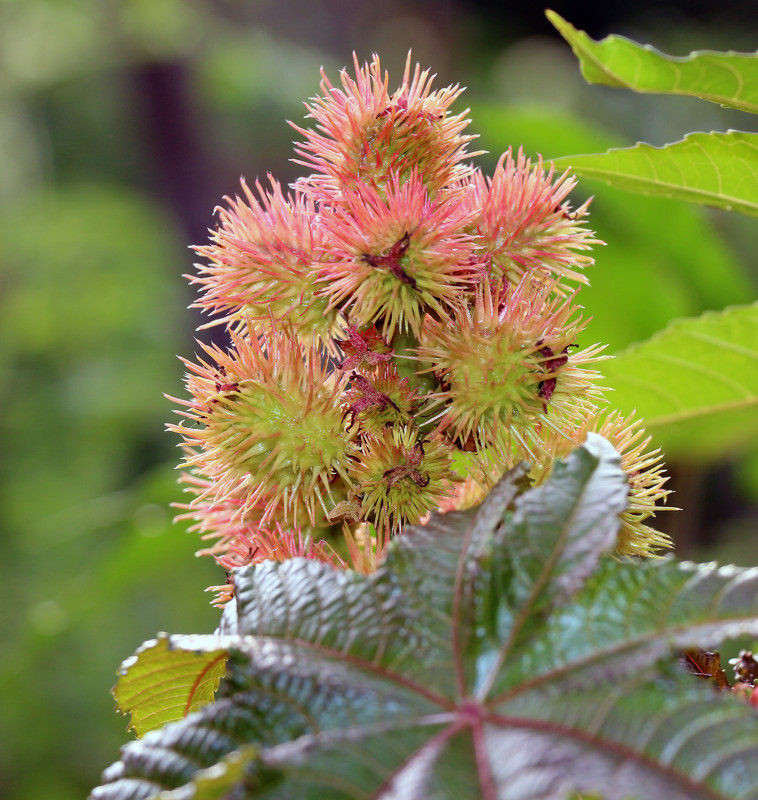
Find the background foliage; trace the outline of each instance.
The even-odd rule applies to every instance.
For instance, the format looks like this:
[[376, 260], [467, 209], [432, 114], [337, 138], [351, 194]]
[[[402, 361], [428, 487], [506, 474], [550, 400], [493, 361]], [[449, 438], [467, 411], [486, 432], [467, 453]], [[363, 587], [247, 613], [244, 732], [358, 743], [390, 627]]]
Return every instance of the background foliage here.
[[[354, 48], [363, 59], [376, 49], [396, 76], [408, 51], [438, 72], [440, 85], [461, 80], [490, 163], [511, 143], [548, 158], [646, 142], [661, 145], [687, 133], [756, 125], [754, 119], [688, 98], [645, 97], [584, 84], [570, 50], [544, 18], [541, 4], [516, 10], [501, 3], [424, 2], [372, 4], [324, 2], [88, 0], [0, 0], [0, 436], [0, 640], [0, 781], [9, 800], [66, 800], [83, 796], [125, 740], [127, 722], [114, 716], [109, 691], [119, 659], [160, 630], [211, 631], [218, 618], [200, 589], [221, 579], [213, 563], [191, 558], [198, 542], [170, 523], [169, 503], [176, 500], [173, 440], [161, 432], [171, 408], [161, 392], [178, 393], [181, 368], [173, 353], [191, 354], [194, 322], [184, 308], [192, 299], [179, 274], [191, 270], [186, 244], [204, 242], [214, 206], [224, 193], [234, 193], [240, 171], [250, 180], [271, 170], [284, 180], [300, 173], [288, 160], [292, 135], [284, 119], [302, 120], [302, 100], [316, 92], [320, 64], [334, 77]], [[594, 320], [586, 335], [615, 351], [660, 329], [671, 319], [753, 300], [758, 282], [756, 222], [667, 200], [639, 197], [583, 180], [579, 191], [594, 195], [591, 222], [608, 247], [599, 251], [584, 298]], [[675, 441], [667, 455], [682, 513], [670, 516], [680, 555], [713, 555], [745, 565], [757, 564], [755, 498], [758, 494], [758, 447], [747, 438], [734, 455], [677, 452]], [[650, 17], [643, 2], [612, 13], [605, 4], [554, 2], [555, 10], [596, 39], [613, 31], [682, 55], [696, 48], [755, 50], [758, 30], [740, 3], [684, 3], [692, 18], [671, 4], [655, 4], [658, 16]]]

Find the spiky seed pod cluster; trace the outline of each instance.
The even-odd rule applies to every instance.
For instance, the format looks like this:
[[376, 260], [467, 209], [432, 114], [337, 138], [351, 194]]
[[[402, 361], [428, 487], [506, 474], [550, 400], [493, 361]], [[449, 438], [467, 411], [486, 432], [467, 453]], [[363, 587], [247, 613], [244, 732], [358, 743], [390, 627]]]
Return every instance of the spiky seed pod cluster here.
[[301, 129], [297, 156], [313, 172], [297, 181], [286, 197], [276, 181], [227, 202], [209, 245], [197, 249], [207, 262], [199, 266], [200, 306], [230, 330], [230, 348], [204, 347], [206, 357], [187, 363], [190, 400], [179, 400], [186, 422], [170, 427], [184, 438], [187, 489], [192, 497], [183, 514], [211, 545], [204, 550], [228, 568], [266, 557], [283, 558], [298, 554], [367, 570], [377, 563], [388, 540], [407, 524], [422, 522], [429, 510], [465, 507], [489, 488], [503, 470], [524, 457], [533, 462], [532, 480], [543, 481], [555, 459], [596, 429], [617, 444], [630, 483], [630, 503], [621, 520], [620, 554], [650, 555], [670, 543], [645, 523], [666, 497], [659, 455], [646, 453], [647, 441], [638, 421], [606, 413], [600, 374], [594, 369], [603, 347], [577, 345], [586, 325], [578, 301], [595, 236], [584, 224], [588, 204], [573, 209], [567, 199], [575, 180], [508, 150], [489, 179], [468, 162], [468, 116], [449, 112], [460, 87], [433, 90], [430, 73], [408, 65], [398, 88], [392, 92], [377, 57], [334, 85], [324, 75], [320, 95], [305, 106], [316, 127]]

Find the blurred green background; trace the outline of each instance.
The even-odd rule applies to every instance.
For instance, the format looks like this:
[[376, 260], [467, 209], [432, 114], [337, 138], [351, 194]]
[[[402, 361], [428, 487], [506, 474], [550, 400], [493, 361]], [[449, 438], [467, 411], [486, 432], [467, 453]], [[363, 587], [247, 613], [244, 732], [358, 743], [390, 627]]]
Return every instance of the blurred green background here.
[[[171, 519], [170, 503], [177, 501], [175, 440], [162, 431], [172, 409], [161, 393], [182, 393], [178, 354], [193, 355], [196, 318], [186, 308], [193, 296], [182, 276], [193, 268], [188, 245], [203, 243], [222, 195], [236, 193], [240, 173], [250, 181], [270, 171], [286, 183], [300, 173], [290, 159], [293, 133], [284, 120], [303, 121], [302, 101], [317, 92], [321, 64], [333, 79], [355, 49], [362, 60], [377, 50], [397, 83], [407, 51], [438, 74], [438, 85], [460, 82], [470, 87], [458, 109], [470, 105], [488, 169], [509, 143], [549, 157], [647, 141], [660, 145], [692, 130], [755, 129], [753, 119], [701, 102], [637, 96], [584, 85], [570, 51], [545, 21], [541, 4], [415, 0], [379, 3], [350, 0], [0, 0], [0, 655], [0, 794], [9, 800], [71, 800], [85, 796], [129, 736], [125, 719], [115, 715], [109, 691], [118, 663], [155, 632], [208, 632], [219, 618], [203, 588], [224, 579], [211, 560], [193, 558], [199, 542]], [[616, 350], [653, 332], [674, 317], [753, 300], [758, 284], [758, 222], [622, 193], [597, 185], [579, 187], [575, 201], [594, 193], [591, 223], [608, 246], [600, 249], [583, 302], [594, 319], [589, 335]], [[757, 563], [758, 447], [748, 440], [742, 450], [706, 463], [685, 463], [669, 453], [677, 504], [686, 510], [665, 520], [683, 554]], [[697, 47], [756, 50], [758, 31], [752, 3], [657, 3], [610, 9], [608, 3], [554, 2], [551, 7], [596, 38], [615, 31], [681, 55]]]

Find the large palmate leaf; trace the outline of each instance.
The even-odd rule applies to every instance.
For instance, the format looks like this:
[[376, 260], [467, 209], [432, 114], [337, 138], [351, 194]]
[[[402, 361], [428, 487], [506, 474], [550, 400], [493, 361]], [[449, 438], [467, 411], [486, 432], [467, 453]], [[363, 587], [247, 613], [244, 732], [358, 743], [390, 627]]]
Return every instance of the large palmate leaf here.
[[758, 435], [758, 304], [730, 308], [722, 312], [708, 312], [699, 318], [678, 320], [647, 341], [627, 348], [604, 366], [604, 373], [610, 386], [614, 389], [613, 404], [625, 412], [636, 409], [655, 438], [669, 453], [713, 457], [747, 444]]
[[616, 800], [635, 797], [689, 800], [758, 797], [758, 719], [750, 708], [729, 697], [718, 696], [692, 676], [669, 667], [672, 647], [712, 646], [725, 637], [758, 630], [758, 572], [673, 562], [621, 563], [608, 557], [628, 488], [616, 454], [604, 439], [591, 434], [586, 445], [555, 467], [548, 484], [524, 492], [518, 473], [505, 477], [479, 509], [434, 516], [427, 526], [408, 529], [397, 539], [377, 573], [366, 577], [302, 559], [248, 567], [235, 574], [236, 603], [225, 610], [216, 646], [229, 651], [228, 668], [214, 703], [125, 747], [92, 800], [254, 798], [391, 798], [557, 800], [576, 792]]
[[546, 11], [548, 18], [571, 46], [580, 63], [582, 74], [588, 82], [643, 92], [674, 94], [694, 96], [748, 112], [758, 113], [758, 53], [745, 53], [704, 51], [694, 52], [686, 57], [673, 57], [662, 53], [649, 46], [642, 46], [622, 36], [611, 35], [598, 42], [593, 40], [583, 31], [579, 31], [553, 11]]

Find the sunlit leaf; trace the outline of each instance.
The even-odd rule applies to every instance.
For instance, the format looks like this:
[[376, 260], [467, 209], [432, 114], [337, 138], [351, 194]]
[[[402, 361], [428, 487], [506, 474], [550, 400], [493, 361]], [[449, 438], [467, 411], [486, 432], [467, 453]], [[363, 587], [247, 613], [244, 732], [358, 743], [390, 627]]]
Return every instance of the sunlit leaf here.
[[169, 722], [180, 719], [211, 701], [226, 668], [227, 651], [219, 648], [219, 637], [199, 636], [170, 637], [162, 633], [157, 639], [145, 643], [135, 654], [121, 665], [118, 682], [113, 690], [120, 712], [132, 714], [130, 727], [140, 736]]
[[[575, 794], [625, 800], [632, 797], [695, 800], [754, 796], [758, 789], [758, 760], [746, 756], [758, 748], [758, 719], [747, 705], [717, 692], [676, 666], [673, 653], [696, 646], [713, 647], [726, 637], [757, 633], [758, 570], [676, 563], [673, 559], [624, 564], [607, 556], [627, 488], [617, 455], [604, 439], [591, 434], [587, 447], [572, 454], [541, 489], [522, 489], [517, 473], [507, 476], [481, 508], [434, 517], [427, 526], [404, 530], [378, 572], [366, 577], [302, 559], [251, 566], [236, 573], [237, 604], [227, 608], [219, 640], [229, 647], [229, 667], [214, 703], [123, 748], [122, 759], [107, 770], [92, 800], [162, 797], [299, 798], [394, 798], [556, 800]], [[221, 795], [198, 792], [214, 766], [218, 764]], [[235, 770], [233, 784], [226, 780], [236, 751]]]
[[[582, 289], [583, 304], [592, 313], [593, 320], [584, 333], [583, 346], [599, 341], [608, 344], [611, 353], [651, 336], [676, 317], [696, 316], [707, 310], [752, 301], [756, 293], [732, 251], [730, 240], [717, 232], [702, 209], [682, 201], [633, 194], [600, 182], [580, 181], [570, 200], [577, 206], [590, 194], [595, 195], [590, 207], [589, 225], [608, 246], [595, 249], [596, 265], [587, 271], [590, 285]], [[495, 154], [521, 145], [534, 160], [540, 154], [549, 160], [566, 153], [593, 152], [617, 146], [620, 142], [571, 114], [551, 109], [477, 106], [474, 113], [483, 146]], [[753, 221], [735, 218], [728, 221], [750, 225]]]
[[[727, 133], [694, 133], [678, 142], [661, 147], [640, 143], [633, 147], [589, 155], [579, 155], [557, 160], [559, 165], [570, 168], [583, 177], [600, 179], [630, 191], [655, 194], [753, 215], [758, 213], [758, 135], [731, 131]], [[618, 36], [610, 36], [597, 43], [553, 12], [547, 11], [548, 17], [569, 43], [580, 61], [582, 73], [589, 82], [646, 92], [692, 95], [758, 114], [758, 54], [695, 52], [684, 58], [671, 57]]]
[[685, 454], [712, 457], [746, 445], [758, 434], [758, 304], [730, 308], [722, 312], [708, 312], [698, 318], [679, 320], [645, 342], [630, 347], [602, 366], [608, 385], [615, 389], [612, 398], [615, 406], [626, 412], [636, 409], [648, 430], [669, 454]]
[[746, 53], [703, 51], [694, 52], [685, 57], [673, 57], [662, 53], [649, 46], [642, 46], [624, 37], [612, 34], [600, 41], [594, 41], [584, 32], [578, 30], [553, 11], [546, 11], [548, 18], [571, 46], [581, 65], [582, 74], [588, 82], [629, 89], [639, 92], [662, 93], [695, 96], [748, 112], [758, 113], [758, 53]]
[[693, 133], [678, 142], [658, 148], [641, 142], [630, 148], [608, 150], [604, 153], [563, 157], [555, 160], [557, 166], [571, 170], [582, 177], [599, 179], [626, 190], [657, 195], [739, 212], [754, 216], [758, 215], [758, 134], [731, 131], [727, 133]]

